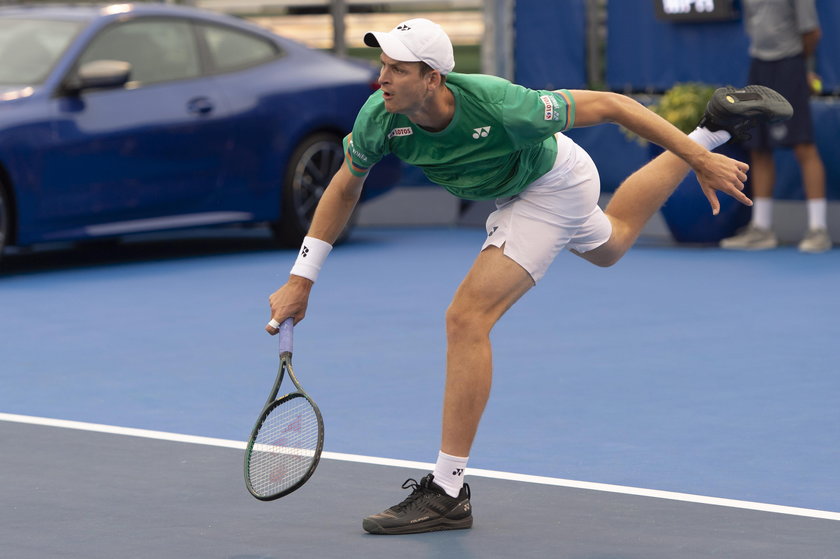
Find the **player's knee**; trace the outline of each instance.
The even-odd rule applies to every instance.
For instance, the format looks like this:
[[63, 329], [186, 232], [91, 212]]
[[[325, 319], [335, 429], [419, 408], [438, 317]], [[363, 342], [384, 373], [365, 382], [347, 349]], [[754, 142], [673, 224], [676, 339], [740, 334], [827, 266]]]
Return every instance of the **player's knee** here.
[[579, 253], [579, 255], [594, 264], [600, 267], [607, 268], [612, 266], [619, 262], [633, 244], [638, 236], [638, 230], [621, 220], [610, 216], [612, 230], [609, 240], [596, 248], [584, 253]]
[[450, 340], [455, 339], [467, 338], [472, 336], [479, 337], [488, 335], [492, 325], [487, 317], [470, 306], [454, 301], [449, 307], [446, 312], [446, 326], [447, 336]]
[[619, 262], [623, 254], [618, 254], [614, 253], [612, 254], [606, 255], [596, 260], [593, 260], [593, 263], [598, 266], [604, 268], [608, 268], [613, 266]]
[[601, 247], [585, 252], [580, 252], [572, 250], [573, 253], [598, 266], [603, 268], [607, 268], [616, 264], [622, 257], [626, 251], [619, 250], [613, 245], [602, 245]]

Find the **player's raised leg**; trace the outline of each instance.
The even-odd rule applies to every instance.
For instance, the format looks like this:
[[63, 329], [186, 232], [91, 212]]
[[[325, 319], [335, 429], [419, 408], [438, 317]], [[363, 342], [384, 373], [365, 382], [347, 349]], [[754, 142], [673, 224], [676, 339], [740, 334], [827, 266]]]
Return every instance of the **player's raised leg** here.
[[[634, 173], [619, 187], [605, 211], [613, 227], [611, 238], [607, 243], [580, 256], [600, 266], [610, 266], [619, 260], [635, 242], [647, 222], [658, 210], [690, 171], [689, 164], [674, 154], [666, 151]], [[728, 141], [732, 136], [740, 137], [750, 128], [760, 122], [774, 122], [790, 118], [792, 111], [790, 104], [774, 90], [761, 86], [748, 86], [740, 89], [729, 87], [716, 90], [707, 106], [705, 114], [698, 128], [688, 136], [710, 150]]]

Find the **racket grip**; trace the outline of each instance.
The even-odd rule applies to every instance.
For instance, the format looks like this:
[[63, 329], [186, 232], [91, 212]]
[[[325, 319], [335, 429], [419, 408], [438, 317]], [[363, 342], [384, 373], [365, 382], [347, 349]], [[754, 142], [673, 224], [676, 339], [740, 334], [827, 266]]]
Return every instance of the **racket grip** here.
[[279, 345], [280, 353], [290, 352], [291, 354], [293, 347], [293, 333], [294, 319], [290, 317], [286, 319], [280, 324], [278, 337], [279, 339]]

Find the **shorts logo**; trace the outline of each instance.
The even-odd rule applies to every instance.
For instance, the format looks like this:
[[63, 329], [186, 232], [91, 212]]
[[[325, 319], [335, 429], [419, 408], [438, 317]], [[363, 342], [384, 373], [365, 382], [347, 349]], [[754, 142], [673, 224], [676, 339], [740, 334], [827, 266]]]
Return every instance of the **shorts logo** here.
[[413, 131], [411, 127], [402, 127], [400, 128], [396, 128], [390, 131], [390, 132], [387, 136], [388, 140], [394, 137], [407, 136], [412, 135]]
[[474, 133], [471, 135], [475, 139], [483, 138], [488, 136], [491, 128], [490, 126], [487, 126], [474, 129]]
[[553, 120], [555, 121], [560, 119], [561, 115], [555, 98], [552, 96], [546, 95], [539, 97], [544, 106], [544, 120], [548, 121]]

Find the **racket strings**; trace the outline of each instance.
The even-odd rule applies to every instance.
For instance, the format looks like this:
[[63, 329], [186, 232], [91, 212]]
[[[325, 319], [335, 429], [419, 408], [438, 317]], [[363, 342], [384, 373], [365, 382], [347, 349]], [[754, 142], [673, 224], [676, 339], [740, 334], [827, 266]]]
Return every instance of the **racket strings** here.
[[285, 491], [299, 483], [308, 476], [317, 459], [316, 453], [319, 443], [319, 424], [317, 414], [308, 400], [302, 397], [294, 397], [280, 403], [270, 410], [261, 426], [254, 443], [249, 463], [250, 484], [257, 494], [264, 496], [271, 496]]

